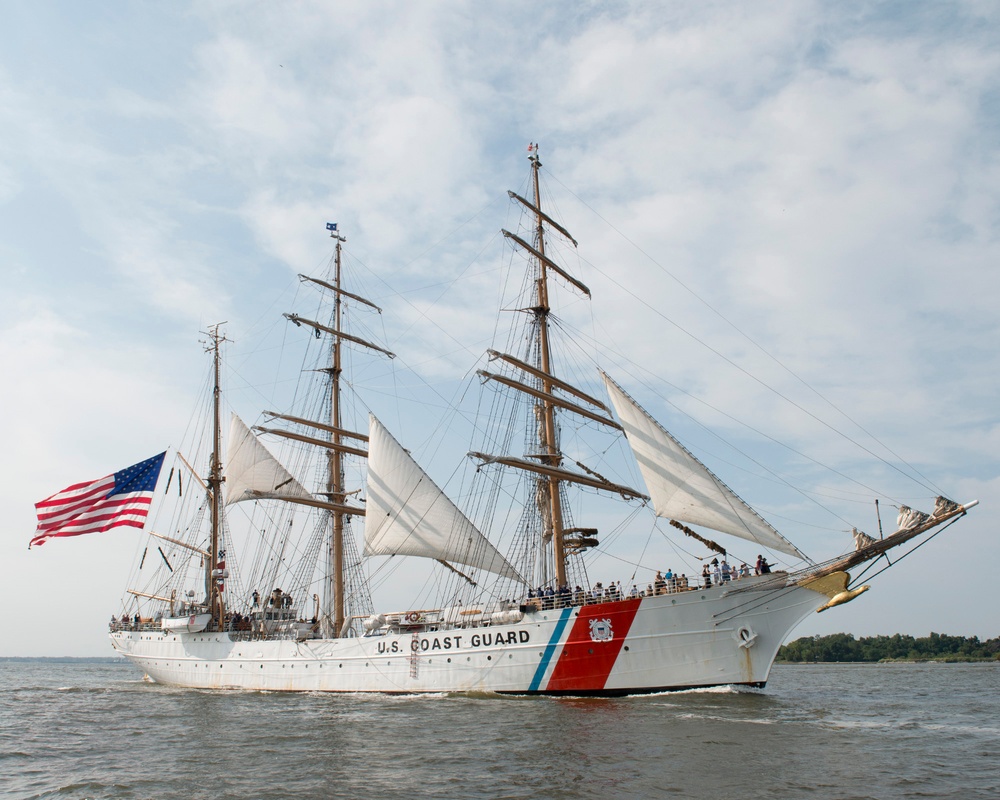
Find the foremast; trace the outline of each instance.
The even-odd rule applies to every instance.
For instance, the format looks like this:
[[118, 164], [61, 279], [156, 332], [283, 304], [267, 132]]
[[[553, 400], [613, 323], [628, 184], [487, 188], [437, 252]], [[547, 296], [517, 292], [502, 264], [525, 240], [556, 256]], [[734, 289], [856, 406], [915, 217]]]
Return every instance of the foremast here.
[[[542, 209], [539, 175], [541, 164], [536, 143], [529, 146], [533, 197], [530, 201], [513, 192], [507, 194], [522, 205], [532, 217], [533, 242], [529, 243], [514, 233], [503, 229], [502, 234], [525, 254], [536, 270], [533, 303], [527, 310], [533, 314], [534, 366], [505, 353], [489, 350], [490, 360], [501, 360], [533, 379], [536, 386], [481, 370], [480, 376], [535, 397], [536, 432], [538, 452], [524, 459], [491, 455], [475, 452], [469, 454], [484, 464], [495, 463], [538, 474], [538, 503], [542, 525], [542, 545], [551, 542], [551, 568], [543, 578], [543, 582], [555, 581], [557, 587], [568, 586], [567, 561], [570, 554], [578, 553], [597, 544], [596, 529], [567, 528], [561, 493], [563, 484], [573, 483], [612, 492], [626, 498], [649, 499], [634, 489], [612, 483], [579, 463], [587, 475], [564, 468], [556, 417], [557, 408], [620, 430], [620, 426], [612, 420], [605, 404], [555, 376], [550, 341], [550, 322], [549, 273], [553, 272], [589, 298], [590, 290], [546, 254], [546, 224], [576, 246], [576, 240]], [[574, 396], [574, 402], [556, 394], [556, 390]]]
[[[539, 276], [536, 283], [536, 305], [533, 309], [539, 341], [539, 351], [542, 375], [542, 405], [541, 450], [548, 465], [558, 469], [563, 461], [558, 447], [552, 398], [553, 390], [551, 356], [549, 340], [549, 316], [550, 312], [545, 245], [545, 240], [538, 171], [541, 164], [536, 146], [530, 156], [535, 212], [535, 241], [539, 255], [538, 260]], [[548, 485], [549, 513], [546, 520], [545, 536], [553, 542], [553, 564], [557, 586], [566, 585], [566, 562], [563, 515], [561, 503], [559, 479], [552, 474], [546, 478]]]

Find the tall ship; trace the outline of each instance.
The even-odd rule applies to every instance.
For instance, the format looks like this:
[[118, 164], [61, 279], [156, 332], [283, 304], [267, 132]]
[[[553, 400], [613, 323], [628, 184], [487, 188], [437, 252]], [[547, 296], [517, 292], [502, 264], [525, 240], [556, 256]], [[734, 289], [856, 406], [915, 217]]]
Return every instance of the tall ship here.
[[[599, 391], [584, 390], [560, 371], [551, 293], [562, 292], [589, 301], [590, 289], [556, 258], [577, 243], [542, 203], [538, 146], [531, 146], [528, 190], [507, 193], [520, 224], [502, 232], [522, 273], [510, 331], [497, 336], [478, 375], [483, 397], [474, 419], [477, 445], [468, 455], [475, 472], [460, 488], [461, 502], [452, 501], [375, 414], [346, 413], [348, 396], [363, 395], [363, 376], [393, 354], [369, 333], [382, 310], [344, 279], [344, 238], [334, 223], [327, 226], [335, 242], [328, 275], [299, 277], [321, 300], [316, 318], [288, 312], [289, 334], [309, 336], [320, 360], [301, 369], [301, 383], [287, 411], [261, 411], [261, 425], [224, 414], [221, 368], [225, 334], [216, 326], [205, 341], [212, 365], [206, 389], [207, 421], [187, 455], [179, 449], [156, 490], [161, 494], [120, 613], [111, 621], [111, 646], [157, 684], [208, 689], [390, 693], [482, 692], [515, 694], [618, 696], [722, 685], [764, 687], [781, 643], [806, 616], [850, 601], [867, 589], [850, 572], [957, 520], [971, 508], [940, 497], [928, 513], [901, 507], [896, 530], [877, 539], [855, 530], [854, 549], [827, 561], [813, 563], [639, 405], [610, 371], [594, 374]], [[592, 582], [591, 556], [629, 535], [628, 522], [649, 511], [705, 554], [690, 575], [663, 571], [647, 580]], [[409, 571], [420, 574], [413, 603], [376, 609], [372, 598], [389, 585], [406, 584]], [[601, 455], [613, 447], [634, 460], [635, 487], [606, 477]], [[600, 522], [618, 515], [610, 535], [588, 520], [578, 492], [619, 509], [600, 514]], [[574, 443], [582, 430], [600, 442], [586, 453]], [[732, 540], [753, 558], [729, 563]], [[798, 565], [784, 570], [768, 563], [769, 557]], [[192, 455], [199, 436], [205, 462]]]

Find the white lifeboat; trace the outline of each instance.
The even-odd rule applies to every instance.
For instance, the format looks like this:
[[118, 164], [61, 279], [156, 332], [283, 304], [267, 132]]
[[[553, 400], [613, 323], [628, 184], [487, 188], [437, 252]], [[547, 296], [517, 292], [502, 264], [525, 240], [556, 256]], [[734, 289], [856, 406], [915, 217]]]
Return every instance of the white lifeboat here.
[[171, 632], [183, 632], [194, 633], [204, 631], [212, 619], [212, 615], [207, 613], [202, 614], [194, 614], [178, 617], [166, 617], [162, 619], [161, 626], [163, 630]]

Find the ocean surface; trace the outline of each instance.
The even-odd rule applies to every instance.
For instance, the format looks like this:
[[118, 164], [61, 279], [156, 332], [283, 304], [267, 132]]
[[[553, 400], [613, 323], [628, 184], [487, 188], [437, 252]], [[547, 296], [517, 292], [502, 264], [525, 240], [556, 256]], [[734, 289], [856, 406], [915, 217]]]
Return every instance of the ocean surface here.
[[1000, 664], [801, 665], [776, 667], [763, 691], [707, 690], [610, 700], [455, 696], [383, 697], [178, 690], [147, 683], [125, 662], [0, 661], [0, 797], [28, 798], [556, 798], [878, 798], [1000, 798]]

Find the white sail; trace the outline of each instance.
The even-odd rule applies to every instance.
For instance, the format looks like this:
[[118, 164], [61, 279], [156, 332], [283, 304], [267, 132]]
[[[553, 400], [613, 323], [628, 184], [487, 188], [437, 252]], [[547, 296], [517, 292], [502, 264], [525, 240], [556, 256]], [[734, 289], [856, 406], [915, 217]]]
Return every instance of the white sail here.
[[765, 547], [805, 559], [801, 552], [760, 516], [660, 425], [608, 376], [602, 373], [607, 389], [652, 499], [657, 516], [702, 526], [759, 544]]
[[233, 413], [230, 428], [226, 468], [227, 505], [241, 501], [271, 498], [313, 498], [312, 494], [295, 479], [260, 442], [254, 434], [237, 415]]
[[374, 416], [370, 414], [370, 431], [365, 528], [365, 555], [406, 555], [430, 558], [482, 569], [500, 575], [520, 580], [518, 573], [474, 525], [442, 491]]

